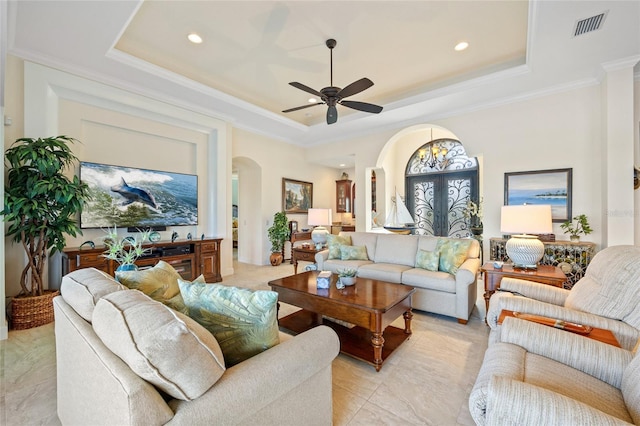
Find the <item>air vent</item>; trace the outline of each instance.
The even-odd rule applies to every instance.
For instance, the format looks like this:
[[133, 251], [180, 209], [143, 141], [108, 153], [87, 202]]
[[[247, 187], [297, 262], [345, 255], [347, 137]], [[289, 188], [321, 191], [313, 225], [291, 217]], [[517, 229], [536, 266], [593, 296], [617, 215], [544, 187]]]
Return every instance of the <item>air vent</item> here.
[[577, 21], [573, 32], [573, 37], [577, 36], [594, 31], [598, 30], [601, 28], [608, 13], [608, 11], [603, 12], [603, 13], [584, 19]]

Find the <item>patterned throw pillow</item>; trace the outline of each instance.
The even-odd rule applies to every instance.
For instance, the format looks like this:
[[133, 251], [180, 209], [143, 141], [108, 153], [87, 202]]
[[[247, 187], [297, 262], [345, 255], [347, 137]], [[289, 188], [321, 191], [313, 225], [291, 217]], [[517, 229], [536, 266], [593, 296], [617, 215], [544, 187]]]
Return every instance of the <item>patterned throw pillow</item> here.
[[340, 248], [341, 260], [369, 260], [367, 254], [366, 246], [360, 246], [342, 245]]
[[[182, 278], [178, 272], [168, 263], [161, 260], [154, 267], [140, 271], [120, 271], [116, 272], [116, 277], [119, 282], [130, 289], [136, 289], [142, 292], [151, 298], [164, 304], [179, 312], [188, 315], [188, 310], [182, 298], [178, 284], [178, 280]], [[206, 283], [202, 274], [192, 282]]]
[[327, 238], [329, 254], [328, 255], [328, 259], [341, 259], [340, 247], [344, 245], [350, 245], [352, 244], [350, 236], [328, 235]]
[[472, 240], [468, 239], [439, 239], [435, 250], [439, 252], [439, 270], [445, 272], [455, 275], [462, 264], [463, 264], [467, 257]]
[[190, 283], [179, 279], [180, 292], [189, 311], [189, 316], [213, 334], [221, 347], [227, 367], [237, 364], [274, 346], [279, 343], [279, 334], [277, 320], [277, 293], [270, 291], [254, 291], [247, 289], [214, 284]]
[[428, 251], [420, 249], [416, 255], [416, 261], [415, 266], [418, 268], [425, 269], [431, 271], [438, 271], [440, 255], [438, 251]]

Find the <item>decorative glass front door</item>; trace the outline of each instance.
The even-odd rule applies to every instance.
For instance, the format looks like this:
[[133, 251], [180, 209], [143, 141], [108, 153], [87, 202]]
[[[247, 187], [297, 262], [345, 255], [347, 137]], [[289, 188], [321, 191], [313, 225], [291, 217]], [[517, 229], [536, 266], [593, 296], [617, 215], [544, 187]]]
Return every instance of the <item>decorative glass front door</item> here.
[[[406, 184], [406, 203], [409, 210], [413, 214], [416, 221], [416, 234], [454, 237], [463, 238], [471, 235], [468, 219], [464, 215], [464, 210], [469, 200], [478, 201], [478, 168], [476, 159], [467, 157], [463, 147], [459, 141], [448, 139], [443, 139], [429, 142], [415, 152], [407, 165]], [[425, 152], [440, 152], [440, 162], [429, 161], [425, 161]]]

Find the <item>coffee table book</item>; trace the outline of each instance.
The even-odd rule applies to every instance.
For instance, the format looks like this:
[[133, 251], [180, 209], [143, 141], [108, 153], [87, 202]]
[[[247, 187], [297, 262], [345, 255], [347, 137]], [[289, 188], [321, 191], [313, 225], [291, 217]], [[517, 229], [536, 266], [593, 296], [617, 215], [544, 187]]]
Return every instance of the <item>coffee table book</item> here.
[[[411, 334], [411, 296], [415, 291], [414, 287], [358, 277], [357, 284], [340, 289], [336, 289], [337, 274], [332, 274], [329, 289], [316, 288], [318, 271], [308, 271], [295, 275], [270, 281], [271, 288], [278, 293], [278, 301], [302, 308], [302, 309], [278, 320], [280, 328], [297, 334], [322, 324], [329, 326], [339, 335], [341, 352], [348, 355], [371, 364], [379, 371], [385, 361]], [[405, 325], [404, 329], [389, 325], [401, 315], [404, 319]], [[354, 326], [345, 326], [327, 318], [341, 320]]]

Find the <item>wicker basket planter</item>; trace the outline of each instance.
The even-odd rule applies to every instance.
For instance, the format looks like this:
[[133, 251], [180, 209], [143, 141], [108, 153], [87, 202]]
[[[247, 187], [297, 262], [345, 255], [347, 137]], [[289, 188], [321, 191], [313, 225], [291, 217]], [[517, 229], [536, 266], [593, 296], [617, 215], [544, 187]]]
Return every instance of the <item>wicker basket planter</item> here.
[[57, 290], [53, 291], [49, 290], [45, 290], [43, 296], [17, 296], [12, 299], [11, 306], [11, 328], [15, 330], [22, 330], [40, 326], [50, 323], [54, 321], [53, 298], [61, 293]]

